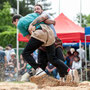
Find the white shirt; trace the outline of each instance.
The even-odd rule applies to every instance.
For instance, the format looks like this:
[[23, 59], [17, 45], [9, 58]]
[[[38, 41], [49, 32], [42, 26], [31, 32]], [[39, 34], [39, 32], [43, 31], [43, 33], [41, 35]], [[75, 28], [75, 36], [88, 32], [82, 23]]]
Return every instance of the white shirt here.
[[15, 54], [15, 50], [13, 49], [9, 50], [7, 50], [5, 51], [7, 59], [7, 62], [9, 62], [11, 58], [11, 55], [10, 55], [13, 51]]
[[[85, 59], [85, 51], [82, 47], [81, 49], [77, 49], [77, 51], [79, 54], [80, 60]], [[81, 52], [81, 56], [80, 54]]]
[[72, 69], [80, 69], [81, 67], [81, 60], [78, 62], [73, 61], [72, 65]]

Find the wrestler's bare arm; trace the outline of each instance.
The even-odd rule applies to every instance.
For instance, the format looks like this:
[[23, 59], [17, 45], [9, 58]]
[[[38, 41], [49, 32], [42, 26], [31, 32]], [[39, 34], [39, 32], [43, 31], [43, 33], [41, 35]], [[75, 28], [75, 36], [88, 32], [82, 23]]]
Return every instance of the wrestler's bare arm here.
[[51, 24], [55, 25], [56, 24], [55, 20], [52, 20], [48, 19], [44, 21], [46, 24]]
[[48, 15], [44, 14], [45, 15], [41, 15], [34, 20], [31, 24], [32, 25], [34, 25], [38, 23], [43, 22], [43, 21], [48, 19]]
[[34, 30], [35, 32], [35, 26], [34, 25], [38, 23], [42, 22], [47, 19], [48, 19], [48, 15], [44, 14], [45, 15], [41, 15], [34, 20], [29, 26], [28, 30], [31, 35]]
[[41, 15], [32, 22], [31, 24], [34, 25], [37, 23], [44, 22], [47, 24], [51, 24], [55, 25], [55, 20], [52, 20], [48, 19], [48, 15], [46, 14], [42, 14], [44, 15]]

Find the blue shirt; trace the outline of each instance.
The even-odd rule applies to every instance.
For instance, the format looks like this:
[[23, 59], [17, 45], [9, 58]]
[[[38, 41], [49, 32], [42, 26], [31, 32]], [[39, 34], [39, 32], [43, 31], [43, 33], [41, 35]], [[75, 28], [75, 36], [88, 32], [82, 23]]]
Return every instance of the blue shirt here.
[[[29, 34], [30, 34], [28, 30], [28, 28], [31, 22], [32, 24], [33, 20], [34, 20], [39, 16], [41, 16], [37, 13], [32, 13], [30, 14], [29, 14], [25, 16], [20, 18], [18, 22], [17, 27], [23, 35], [24, 37]], [[40, 24], [44, 24], [42, 21], [41, 23], [36, 24], [35, 23], [36, 29], [40, 29], [40, 27], [41, 29]]]
[[6, 56], [4, 51], [0, 50], [0, 62], [4, 63], [5, 62], [4, 57]]

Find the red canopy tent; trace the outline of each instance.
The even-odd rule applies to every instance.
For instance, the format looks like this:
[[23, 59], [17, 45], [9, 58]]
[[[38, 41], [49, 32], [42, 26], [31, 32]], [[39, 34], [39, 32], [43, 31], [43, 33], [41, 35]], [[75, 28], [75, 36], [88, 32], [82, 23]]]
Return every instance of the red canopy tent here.
[[84, 28], [81, 27], [77, 25], [69, 19], [62, 13], [56, 18], [55, 19], [56, 22], [55, 29], [58, 36], [62, 41], [67, 43], [68, 42], [72, 43], [73, 42], [79, 42], [79, 40], [84, 41]]
[[22, 37], [24, 36], [20, 33], [18, 35], [18, 41], [27, 42], [28, 42], [28, 39], [26, 37]]

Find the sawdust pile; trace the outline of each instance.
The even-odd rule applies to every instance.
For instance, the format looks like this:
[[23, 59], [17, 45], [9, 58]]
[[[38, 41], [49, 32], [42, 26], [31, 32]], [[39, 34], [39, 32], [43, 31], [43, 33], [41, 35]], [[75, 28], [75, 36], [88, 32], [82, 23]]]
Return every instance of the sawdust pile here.
[[59, 80], [55, 79], [54, 78], [47, 75], [43, 75], [42, 77], [34, 77], [34, 75], [31, 79], [30, 77], [31, 82], [21, 82], [17, 83], [13, 82], [0, 82], [0, 90], [90, 90], [90, 82], [85, 81], [81, 83], [76, 83], [71, 81], [69, 76], [66, 81], [67, 82], [63, 82]]
[[64, 82], [63, 82], [52, 77], [45, 74], [44, 75], [37, 77], [34, 76], [30, 78], [30, 81], [37, 84], [37, 85], [42, 87], [49, 86], [78, 86], [78, 83], [74, 82], [72, 82], [70, 76], [67, 76], [67, 80]]

